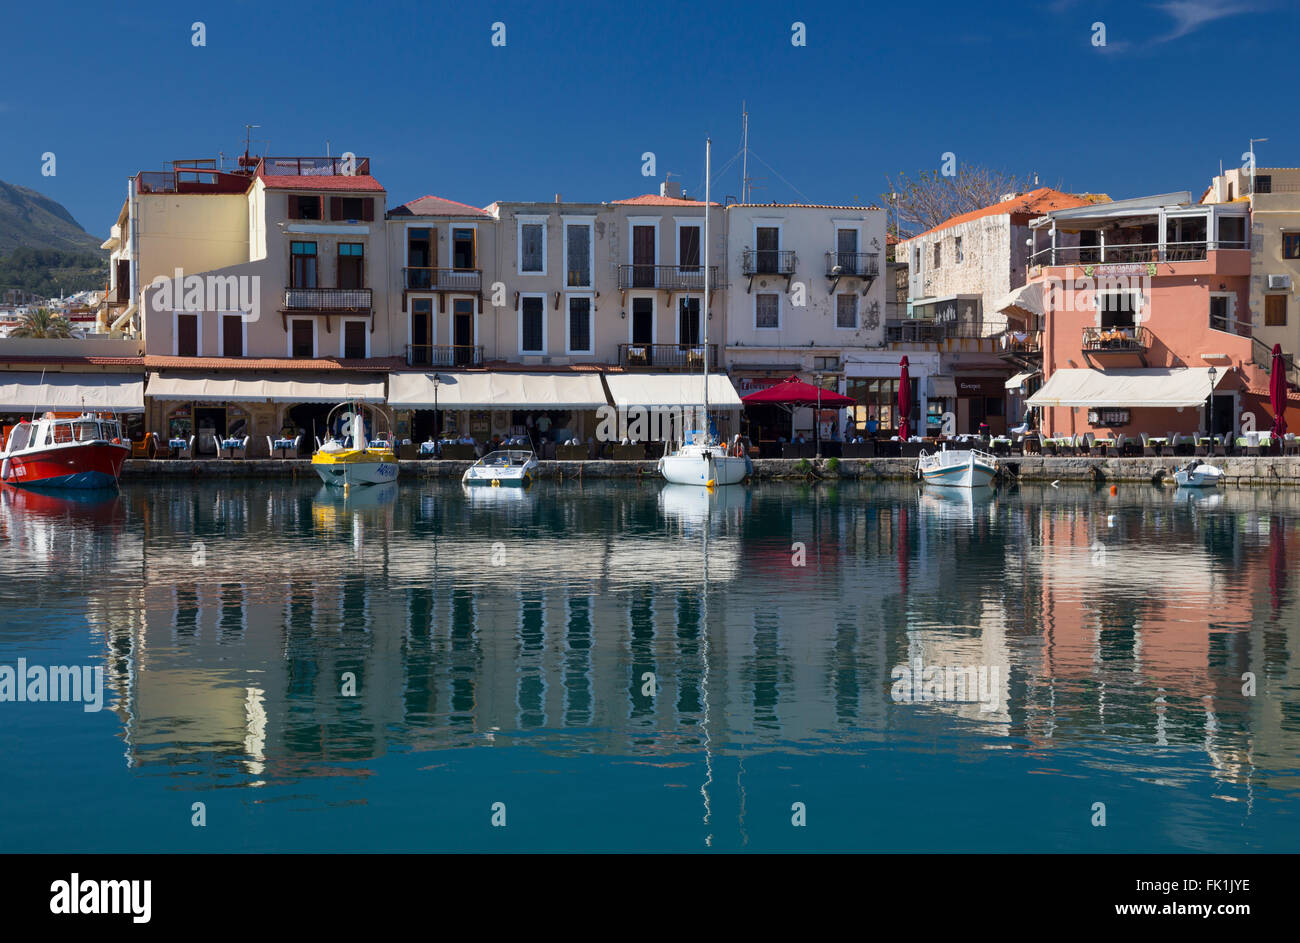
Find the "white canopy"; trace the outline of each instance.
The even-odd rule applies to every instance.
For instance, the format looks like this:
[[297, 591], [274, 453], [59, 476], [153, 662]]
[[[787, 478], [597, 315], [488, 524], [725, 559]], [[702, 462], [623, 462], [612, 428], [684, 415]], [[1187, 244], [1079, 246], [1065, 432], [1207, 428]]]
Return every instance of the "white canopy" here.
[[1041, 317], [1045, 312], [1043, 293], [1043, 284], [1040, 280], [1017, 288], [1003, 296], [995, 303], [995, 310], [1002, 312], [1010, 312], [1014, 315]]
[[[1036, 407], [1192, 407], [1204, 404], [1211, 391], [1210, 368], [1129, 368], [1103, 371], [1087, 369], [1062, 369], [1055, 371], [1041, 389], [1027, 400], [1028, 405]], [[1227, 370], [1219, 370], [1214, 385], [1219, 385], [1228, 374]]]
[[235, 378], [208, 378], [189, 376], [163, 376], [156, 373], [150, 376], [146, 393], [152, 399], [165, 400], [233, 402], [339, 402], [354, 400], [381, 404], [384, 400], [384, 383], [379, 380], [336, 379], [320, 380], [295, 379], [259, 374]]
[[1017, 374], [1008, 379], [1005, 383], [1005, 389], [1010, 390], [1018, 389], [1024, 382], [1039, 375], [1041, 371], [1035, 370], [1030, 371], [1024, 371]]
[[[620, 409], [638, 406], [650, 408], [699, 406], [703, 404], [704, 385], [702, 375], [658, 374], [629, 374], [607, 374], [606, 380], [615, 404]], [[727, 375], [709, 374], [709, 407], [720, 409], [740, 409], [743, 403]]]
[[43, 411], [69, 412], [82, 410], [139, 413], [144, 411], [144, 381], [138, 374], [94, 374], [47, 372], [17, 372], [0, 374], [0, 411], [18, 412]]
[[438, 372], [436, 392], [433, 373], [402, 372], [390, 374], [388, 403], [392, 408], [411, 409], [467, 409], [501, 410], [528, 409], [597, 409], [608, 404], [598, 373], [468, 373]]

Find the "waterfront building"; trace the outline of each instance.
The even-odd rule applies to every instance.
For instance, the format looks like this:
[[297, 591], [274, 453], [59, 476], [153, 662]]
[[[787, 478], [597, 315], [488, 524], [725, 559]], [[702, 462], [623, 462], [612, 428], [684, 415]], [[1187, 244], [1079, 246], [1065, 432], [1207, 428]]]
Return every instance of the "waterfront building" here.
[[[880, 355], [888, 293], [883, 262], [887, 246], [885, 211], [869, 205], [762, 204], [736, 203], [726, 207], [727, 271], [725, 314], [726, 366], [742, 395], [777, 383], [793, 375], [852, 396], [869, 386], [863, 378], [898, 376], [898, 361]], [[814, 439], [814, 409], [747, 408], [749, 438], [756, 443], [803, 435]], [[821, 417], [823, 439], [842, 433], [843, 410], [826, 410]], [[862, 416], [877, 405], [860, 398]]]
[[1198, 203], [1185, 191], [1053, 211], [1033, 221], [1028, 280], [1014, 300], [1021, 308], [1041, 310], [1045, 328], [1042, 345], [1043, 386], [1028, 402], [1041, 409], [1043, 430], [1065, 436], [1090, 432], [1099, 437], [1204, 433], [1235, 434], [1244, 424], [1266, 430], [1272, 423], [1266, 411], [1270, 349], [1253, 336], [1250, 310], [1251, 254], [1247, 235], [1250, 223], [1248, 202]]

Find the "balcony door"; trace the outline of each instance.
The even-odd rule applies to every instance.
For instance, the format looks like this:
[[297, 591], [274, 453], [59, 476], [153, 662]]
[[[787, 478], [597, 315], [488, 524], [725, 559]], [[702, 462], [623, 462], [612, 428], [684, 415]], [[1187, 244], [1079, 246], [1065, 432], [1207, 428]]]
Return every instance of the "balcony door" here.
[[436, 264], [436, 247], [431, 238], [431, 230], [427, 228], [412, 228], [407, 231], [408, 244], [406, 288], [416, 290], [428, 290], [432, 284], [430, 268]]
[[432, 299], [426, 298], [411, 299], [411, 365], [428, 365], [432, 362], [431, 353], [432, 337]]
[[767, 274], [776, 274], [779, 270], [778, 266], [780, 243], [780, 229], [776, 227], [756, 227], [757, 272]]
[[858, 232], [854, 229], [838, 229], [837, 234], [837, 264], [843, 274], [850, 275], [857, 274]]
[[291, 288], [317, 288], [317, 245], [313, 242], [292, 242], [291, 247]]
[[632, 231], [632, 240], [633, 286], [652, 288], [655, 284], [654, 266], [656, 261], [655, 227], [651, 225], [635, 225]]
[[453, 342], [456, 348], [455, 353], [455, 361], [458, 366], [473, 363], [474, 329], [474, 301], [470, 299], [455, 299], [453, 303]]
[[341, 289], [360, 289], [364, 287], [364, 246], [360, 243], [340, 243], [338, 247], [337, 278], [337, 287]]
[[684, 345], [697, 346], [700, 342], [700, 298], [681, 298], [679, 305], [679, 343]]
[[633, 298], [632, 306], [631, 343], [637, 345], [648, 345], [653, 343], [653, 300], [649, 298]]

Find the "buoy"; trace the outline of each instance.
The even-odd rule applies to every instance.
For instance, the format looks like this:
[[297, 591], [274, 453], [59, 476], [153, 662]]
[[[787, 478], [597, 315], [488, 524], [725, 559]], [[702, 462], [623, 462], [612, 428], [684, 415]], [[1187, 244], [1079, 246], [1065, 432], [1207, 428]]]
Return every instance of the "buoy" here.
[[710, 490], [714, 490], [716, 485], [716, 480], [711, 479], [706, 482], [706, 488]]
[[1117, 496], [1117, 485], [1111, 485], [1110, 490], [1110, 496]]

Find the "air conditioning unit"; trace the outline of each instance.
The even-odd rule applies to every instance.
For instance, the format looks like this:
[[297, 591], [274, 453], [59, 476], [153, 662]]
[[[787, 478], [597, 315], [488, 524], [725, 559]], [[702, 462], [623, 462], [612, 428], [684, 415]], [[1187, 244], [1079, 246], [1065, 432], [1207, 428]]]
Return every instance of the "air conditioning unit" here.
[[1289, 290], [1291, 287], [1291, 276], [1287, 274], [1269, 274], [1267, 278], [1268, 290]]

